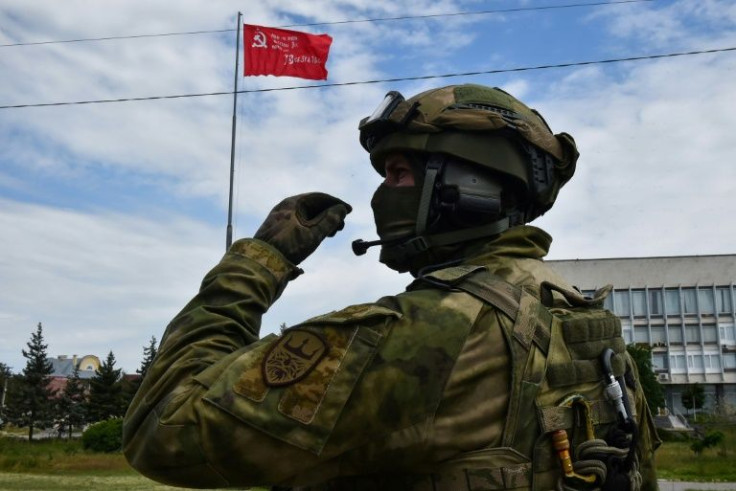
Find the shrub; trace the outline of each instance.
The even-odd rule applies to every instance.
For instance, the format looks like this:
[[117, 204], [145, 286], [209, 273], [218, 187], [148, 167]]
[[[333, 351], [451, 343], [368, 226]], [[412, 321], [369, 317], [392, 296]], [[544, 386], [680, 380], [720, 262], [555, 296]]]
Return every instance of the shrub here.
[[690, 449], [698, 456], [702, 454], [703, 450], [709, 448], [714, 447], [720, 444], [724, 441], [725, 437], [724, 433], [717, 431], [712, 432], [708, 432], [702, 439], [696, 440], [691, 444]]
[[90, 450], [98, 452], [116, 452], [121, 450], [122, 444], [122, 418], [114, 418], [93, 424], [82, 434], [82, 441], [84, 448]]

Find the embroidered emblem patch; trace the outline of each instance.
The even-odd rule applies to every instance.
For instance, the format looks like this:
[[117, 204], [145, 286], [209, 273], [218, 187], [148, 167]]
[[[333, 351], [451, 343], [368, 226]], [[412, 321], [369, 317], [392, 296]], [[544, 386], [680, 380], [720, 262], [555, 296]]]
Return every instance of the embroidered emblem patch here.
[[285, 331], [283, 336], [275, 342], [264, 358], [262, 364], [263, 378], [267, 386], [278, 387], [289, 385], [301, 380], [312, 370], [328, 351], [326, 341], [319, 335], [310, 331], [295, 329]]

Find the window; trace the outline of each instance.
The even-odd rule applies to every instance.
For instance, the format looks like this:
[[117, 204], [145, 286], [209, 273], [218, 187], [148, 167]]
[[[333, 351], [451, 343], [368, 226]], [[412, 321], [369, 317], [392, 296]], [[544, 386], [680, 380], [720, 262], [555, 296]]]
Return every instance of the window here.
[[[685, 358], [683, 354], [678, 354], [676, 355], [670, 355], [669, 360], [670, 358], [670, 366], [673, 371], [685, 372]], [[736, 364], [736, 359], [735, 362]]]
[[715, 372], [720, 371], [721, 367], [720, 359], [720, 355], [716, 354], [703, 354], [704, 364], [706, 371]]
[[687, 359], [688, 369], [693, 372], [700, 373], [704, 372], [704, 365], [703, 356], [698, 354], [699, 355], [687, 355]]
[[649, 343], [648, 334], [648, 330], [647, 326], [636, 326], [634, 329], [634, 342], [639, 343]]
[[699, 326], [695, 325], [687, 325], [686, 328], [686, 339], [688, 344], [694, 344], [700, 342], [700, 331]]
[[666, 313], [668, 315], [679, 315], [681, 311], [680, 308], [680, 298], [679, 291], [675, 289], [669, 289], [665, 291]]
[[652, 368], [656, 370], [666, 370], [667, 368], [666, 362], [667, 358], [664, 353], [658, 353], [656, 354], [652, 354]]
[[632, 335], [632, 329], [628, 328], [630, 329], [623, 329], [623, 332], [622, 332], [625, 344], [629, 344], [633, 342]]
[[704, 324], [703, 327], [703, 343], [718, 343], [716, 324]]
[[603, 304], [604, 308], [610, 311], [614, 311], [613, 300], [613, 294], [609, 294], [605, 299]]
[[736, 339], [735, 332], [733, 324], [724, 324], [720, 325], [720, 329], [721, 341], [726, 344], [733, 344]]
[[701, 313], [706, 314], [713, 314], [715, 310], [714, 303], [714, 299], [713, 292], [712, 288], [704, 287], [699, 287], [698, 290], [698, 302]]
[[649, 309], [650, 315], [658, 316], [663, 314], [662, 301], [662, 290], [649, 290]]
[[716, 290], [716, 297], [715, 295], [717, 312], [720, 313], [728, 313], [732, 311], [731, 303], [731, 292], [729, 287], [718, 287]]
[[736, 353], [723, 353], [722, 356], [722, 360], [724, 369], [729, 369], [733, 370], [736, 369]]
[[642, 290], [636, 290], [631, 292], [632, 301], [633, 309], [633, 314], [636, 316], [647, 316], [646, 305], [646, 292]]
[[694, 288], [683, 288], [682, 291], [683, 308], [683, 312], [687, 314], [692, 314], [697, 313], [697, 307], [696, 292]]
[[677, 325], [675, 326], [669, 326], [668, 331], [669, 339], [671, 344], [683, 344], [683, 337], [682, 330], [681, 326]]
[[630, 297], [628, 291], [614, 291], [614, 297], [615, 313], [620, 316], [627, 316], [631, 315], [630, 306]]
[[665, 330], [665, 326], [661, 325], [657, 325], [655, 326], [651, 326], [651, 337], [652, 335], [651, 344], [666, 344]]

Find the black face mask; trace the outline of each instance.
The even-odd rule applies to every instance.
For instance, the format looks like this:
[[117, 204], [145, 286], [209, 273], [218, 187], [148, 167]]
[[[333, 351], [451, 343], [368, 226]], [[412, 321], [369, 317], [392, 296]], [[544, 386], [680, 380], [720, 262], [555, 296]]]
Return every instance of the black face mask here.
[[[422, 186], [402, 187], [393, 187], [381, 184], [375, 192], [371, 201], [371, 206], [373, 210], [377, 233], [381, 240], [388, 240], [413, 237], [415, 233], [417, 216], [422, 190]], [[391, 252], [393, 248], [388, 244], [381, 247], [380, 261], [392, 269], [402, 272], [410, 270], [409, 258], [397, 257]]]

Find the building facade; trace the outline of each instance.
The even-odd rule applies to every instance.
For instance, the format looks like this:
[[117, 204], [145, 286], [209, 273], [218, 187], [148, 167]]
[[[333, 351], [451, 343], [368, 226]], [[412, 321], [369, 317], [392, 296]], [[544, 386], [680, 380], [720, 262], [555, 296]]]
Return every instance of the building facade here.
[[73, 355], [70, 357], [66, 355], [61, 355], [49, 358], [53, 370], [49, 384], [49, 388], [58, 395], [63, 392], [68, 380], [72, 375], [76, 366], [79, 370], [79, 379], [86, 381], [92, 378], [100, 367], [100, 361], [98, 357], [94, 355], [87, 355], [80, 357]]
[[734, 284], [736, 280], [736, 255], [714, 255], [710, 256], [692, 256], [567, 260], [547, 261], [551, 266], [587, 295], [608, 284], [614, 285], [614, 292], [606, 299], [605, 306], [620, 318], [626, 343], [643, 343], [652, 346], [652, 364], [659, 381], [665, 388], [665, 396], [668, 409], [686, 413], [680, 399], [684, 389], [690, 384], [699, 383], [704, 386], [706, 397], [705, 410], [714, 410], [719, 404], [732, 408], [736, 407], [736, 295]]

